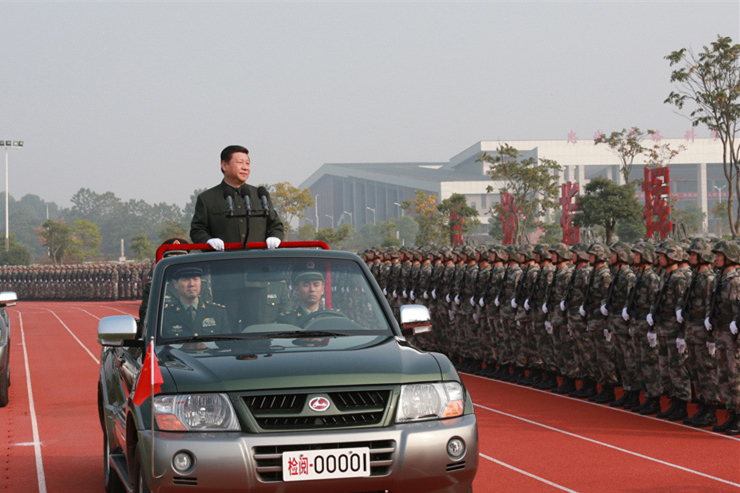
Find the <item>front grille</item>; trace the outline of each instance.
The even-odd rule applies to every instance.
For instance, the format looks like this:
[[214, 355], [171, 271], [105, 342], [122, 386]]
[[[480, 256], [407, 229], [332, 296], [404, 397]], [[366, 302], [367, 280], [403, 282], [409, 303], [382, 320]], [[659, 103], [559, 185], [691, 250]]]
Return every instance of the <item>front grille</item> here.
[[276, 446], [266, 446], [254, 447], [252, 451], [259, 479], [263, 482], [277, 482], [282, 481], [282, 456], [283, 452], [298, 451], [326, 450], [344, 448], [355, 448], [366, 447], [370, 449], [371, 464], [371, 477], [381, 477], [389, 474], [393, 463], [396, 446], [395, 441], [389, 440], [382, 441], [358, 442], [327, 444]]
[[[326, 392], [308, 391], [303, 393], [247, 395], [243, 396], [243, 401], [260, 429], [266, 431], [287, 431], [367, 427], [381, 425], [388, 409], [392, 392], [390, 388]], [[315, 396], [326, 396], [333, 403], [326, 412], [317, 412], [307, 408], [308, 399]]]
[[465, 461], [461, 461], [463, 462], [452, 463], [447, 465], [446, 468], [446, 472], [450, 472], [459, 470], [464, 469], [466, 464]]

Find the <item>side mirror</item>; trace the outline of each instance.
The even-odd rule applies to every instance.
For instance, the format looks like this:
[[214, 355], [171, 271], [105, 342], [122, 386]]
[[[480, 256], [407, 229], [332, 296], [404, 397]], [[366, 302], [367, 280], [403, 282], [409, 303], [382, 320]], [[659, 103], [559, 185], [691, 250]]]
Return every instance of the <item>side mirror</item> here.
[[400, 307], [401, 329], [404, 336], [415, 335], [432, 331], [432, 327], [430, 314], [428, 308], [422, 305], [404, 305]]
[[119, 347], [124, 345], [124, 341], [130, 341], [136, 339], [137, 333], [137, 323], [135, 317], [128, 315], [121, 315], [117, 316], [110, 316], [102, 318], [98, 325], [98, 343], [104, 346], [110, 346]]
[[17, 296], [16, 292], [10, 291], [0, 292], [0, 307], [9, 307], [17, 305]]

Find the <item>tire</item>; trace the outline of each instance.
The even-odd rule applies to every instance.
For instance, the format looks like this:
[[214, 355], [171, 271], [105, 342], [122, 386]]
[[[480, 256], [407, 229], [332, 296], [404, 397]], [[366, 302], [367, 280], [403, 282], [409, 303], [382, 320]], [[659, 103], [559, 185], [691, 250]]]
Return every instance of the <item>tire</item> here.
[[126, 489], [123, 483], [115, 470], [110, 466], [110, 446], [107, 435], [107, 431], [104, 427], [103, 432], [103, 447], [104, 451], [103, 455], [104, 465], [104, 485], [106, 493], [124, 493]]
[[134, 493], [151, 493], [146, 478], [146, 474], [141, 465], [139, 447], [137, 443], [136, 449], [134, 465], [134, 470], [132, 476], [136, 482], [134, 485]]
[[8, 389], [10, 381], [10, 371], [9, 366], [0, 376], [0, 408], [4, 407], [8, 404], [9, 400], [9, 394]]

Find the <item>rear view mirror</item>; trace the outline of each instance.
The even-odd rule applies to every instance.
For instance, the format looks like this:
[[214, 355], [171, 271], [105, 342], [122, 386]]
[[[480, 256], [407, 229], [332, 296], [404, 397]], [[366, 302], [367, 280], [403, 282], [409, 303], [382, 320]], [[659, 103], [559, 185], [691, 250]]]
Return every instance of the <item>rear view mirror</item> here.
[[0, 307], [9, 307], [17, 305], [17, 294], [12, 291], [5, 291], [0, 293]]
[[404, 305], [400, 307], [400, 313], [402, 334], [405, 336], [415, 335], [427, 332], [431, 332], [432, 327], [430, 314], [428, 308], [422, 305]]
[[135, 340], [137, 333], [137, 323], [135, 317], [128, 315], [107, 316], [100, 320], [98, 327], [98, 343], [104, 346], [123, 346], [125, 341]]

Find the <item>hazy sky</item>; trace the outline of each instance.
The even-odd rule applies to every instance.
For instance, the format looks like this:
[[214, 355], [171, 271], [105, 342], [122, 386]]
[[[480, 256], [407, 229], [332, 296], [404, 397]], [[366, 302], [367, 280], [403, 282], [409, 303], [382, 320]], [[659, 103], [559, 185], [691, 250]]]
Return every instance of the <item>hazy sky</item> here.
[[[10, 150], [10, 194], [18, 198], [30, 192], [67, 207], [73, 194], [83, 186], [100, 193], [111, 191], [126, 201], [131, 198], [184, 205], [195, 188], [214, 186], [220, 181], [219, 153], [225, 145], [237, 143], [249, 147], [252, 164], [250, 183], [301, 182], [326, 162], [444, 161], [481, 140], [566, 139], [571, 130], [581, 139], [630, 126], [660, 130], [663, 137], [681, 138], [691, 125], [663, 102], [672, 88], [666, 54], [686, 46], [698, 51], [721, 34], [740, 42], [740, 2], [595, 2], [347, 3], [0, 3], [0, 138], [26, 141], [23, 150]], [[696, 136], [709, 137], [704, 128]]]

